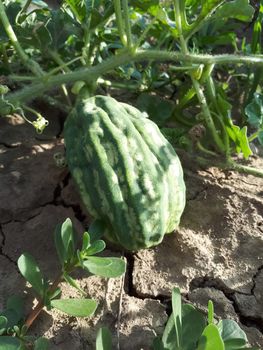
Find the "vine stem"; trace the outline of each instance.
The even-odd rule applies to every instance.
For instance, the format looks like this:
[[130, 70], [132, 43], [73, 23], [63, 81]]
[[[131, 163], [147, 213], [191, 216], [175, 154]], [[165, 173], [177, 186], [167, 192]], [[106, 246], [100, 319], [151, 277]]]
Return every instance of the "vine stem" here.
[[114, 7], [116, 19], [116, 23], [117, 23], [118, 30], [122, 44], [126, 47], [127, 43], [127, 39], [125, 34], [123, 21], [122, 17], [122, 13], [121, 4], [120, 0], [113, 0]]
[[[201, 107], [206, 125], [212, 136], [218, 149], [221, 153], [225, 153], [225, 146], [218, 134], [215, 125], [208, 105], [206, 99], [205, 95], [199, 81], [195, 78], [193, 73], [189, 72], [192, 82], [194, 88]], [[180, 2], [175, 0], [175, 18], [179, 34], [182, 52], [183, 54], [188, 55], [189, 53], [187, 45], [187, 42], [184, 37], [183, 33], [181, 15], [182, 10], [180, 7]]]
[[213, 161], [210, 159], [205, 158], [201, 157], [196, 157], [192, 160], [195, 161], [199, 164], [205, 166], [210, 166], [208, 167], [214, 166], [220, 168], [224, 170], [230, 170], [237, 171], [237, 172], [258, 177], [263, 178], [263, 170], [258, 169], [254, 167], [252, 167], [237, 163], [237, 162], [231, 159], [226, 160], [228, 161], [223, 162], [217, 161]]
[[[99, 77], [108, 73], [117, 67], [132, 61], [134, 62], [147, 60], [179, 62], [191, 64], [240, 64], [244, 63], [249, 64], [259, 65], [263, 66], [263, 55], [243, 56], [224, 54], [226, 55], [206, 55], [184, 54], [178, 51], [171, 52], [158, 50], [138, 50], [135, 52], [125, 49], [118, 54], [95, 66], [85, 68], [81, 70], [73, 72], [69, 72], [64, 74], [58, 74], [54, 76], [43, 76], [40, 82], [32, 84], [16, 92], [7, 94], [6, 99], [10, 103], [15, 105], [29, 101], [49, 90], [63, 84], [72, 83], [80, 80], [85, 81], [93, 81]], [[0, 114], [1, 112], [1, 101], [0, 103]]]

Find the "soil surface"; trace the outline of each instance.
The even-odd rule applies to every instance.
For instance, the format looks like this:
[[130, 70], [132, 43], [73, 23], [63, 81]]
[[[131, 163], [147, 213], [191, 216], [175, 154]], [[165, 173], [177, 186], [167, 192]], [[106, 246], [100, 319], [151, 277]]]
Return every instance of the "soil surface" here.
[[[186, 302], [192, 302], [204, 311], [209, 299], [213, 300], [217, 317], [235, 319], [247, 333], [250, 343], [263, 349], [263, 179], [231, 172], [224, 172], [215, 168], [197, 170], [182, 156], [187, 190], [187, 205], [178, 231], [165, 237], [163, 243], [153, 249], [139, 251], [135, 254], [126, 254], [128, 266], [124, 287], [119, 328], [121, 349], [130, 350], [149, 349], [155, 334], [162, 334], [168, 315], [171, 311], [170, 297], [172, 287], [179, 287]], [[53, 156], [58, 152], [64, 152], [63, 141], [60, 137], [62, 129], [62, 121], [59, 115], [54, 115], [50, 126], [44, 134], [39, 136], [18, 116], [0, 120], [0, 310], [4, 307], [7, 299], [10, 295], [24, 294], [28, 312], [36, 302], [33, 293], [18, 272], [16, 262], [21, 253], [28, 252], [33, 255], [46, 275], [51, 278], [55, 278], [59, 270], [53, 240], [54, 227], [70, 216], [81, 235], [91, 218], [81, 205], [81, 201], [66, 169], [57, 166]], [[69, 317], [55, 310], [49, 312], [43, 311], [32, 327], [31, 334], [50, 338], [54, 350], [67, 349], [78, 350], [94, 349], [97, 330], [102, 326], [107, 326], [112, 330], [116, 349], [116, 334], [121, 284], [121, 279], [106, 280], [98, 277], [77, 274], [77, 278], [81, 287], [93, 298], [99, 302], [99, 307], [94, 317], [85, 319]], [[65, 284], [61, 284], [63, 296], [72, 297], [77, 296], [79, 292]], [[263, 167], [263, 159], [253, 158], [252, 161], [256, 167]], [[108, 249], [106, 254], [120, 257], [120, 252]]]

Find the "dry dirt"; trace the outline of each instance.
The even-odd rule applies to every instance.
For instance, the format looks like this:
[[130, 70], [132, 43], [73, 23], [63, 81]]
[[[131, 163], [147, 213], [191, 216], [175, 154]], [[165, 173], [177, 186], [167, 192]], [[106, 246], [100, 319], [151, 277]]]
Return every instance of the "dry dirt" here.
[[[120, 339], [121, 349], [130, 350], [149, 349], [154, 336], [161, 333], [171, 308], [170, 301], [171, 288], [180, 287], [185, 301], [190, 301], [205, 311], [208, 300], [213, 300], [218, 317], [235, 319], [246, 331], [251, 344], [263, 347], [263, 184], [263, 180], [250, 176], [221, 171], [215, 168], [198, 171], [189, 165], [188, 161], [183, 159], [187, 189], [187, 204], [179, 230], [165, 238], [163, 243], [155, 248], [126, 255], [128, 267], [125, 283], [120, 324]], [[83, 208], [70, 178], [65, 169], [57, 167], [54, 160], [54, 153], [63, 151], [63, 142], [59, 137], [62, 125], [59, 116], [53, 116], [53, 121], [45, 134], [37, 137], [31, 127], [24, 124], [20, 118], [0, 119], [0, 303], [0, 311], [4, 306], [8, 296], [15, 294], [24, 294], [28, 311], [35, 303], [32, 292], [19, 275], [16, 262], [21, 253], [28, 252], [34, 255], [43, 271], [51, 278], [55, 278], [58, 267], [53, 241], [53, 232], [56, 225], [69, 216], [74, 222], [80, 234], [89, 223], [89, 217]], [[42, 313], [32, 327], [31, 334], [47, 336], [52, 342], [52, 349], [62, 350], [67, 349], [78, 350], [94, 349], [96, 331], [103, 325], [107, 325], [113, 333], [116, 349], [116, 332], [120, 287], [120, 279], [106, 279], [76, 275], [80, 285], [88, 294], [99, 302], [99, 307], [94, 317], [89, 319], [78, 319], [66, 316], [54, 310]], [[78, 294], [76, 290], [63, 283], [62, 288], [64, 296], [72, 297]], [[252, 160], [259, 167], [263, 168], [263, 161], [259, 159]], [[119, 252], [107, 250], [108, 255], [120, 255]]]

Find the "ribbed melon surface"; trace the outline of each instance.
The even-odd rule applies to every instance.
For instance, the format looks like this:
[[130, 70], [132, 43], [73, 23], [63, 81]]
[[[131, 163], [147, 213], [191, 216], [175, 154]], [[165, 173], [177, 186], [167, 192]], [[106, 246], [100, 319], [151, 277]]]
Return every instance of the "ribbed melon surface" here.
[[161, 242], [165, 233], [171, 232], [178, 226], [185, 203], [185, 188], [181, 164], [173, 148], [161, 133], [157, 126], [134, 107], [117, 101], [111, 97], [103, 96], [96, 96], [78, 102], [72, 113], [68, 116], [64, 129], [67, 162], [71, 173], [77, 185], [83, 201], [88, 210], [94, 217], [103, 220], [107, 227], [106, 237], [110, 240], [129, 250], [136, 250], [153, 246]]

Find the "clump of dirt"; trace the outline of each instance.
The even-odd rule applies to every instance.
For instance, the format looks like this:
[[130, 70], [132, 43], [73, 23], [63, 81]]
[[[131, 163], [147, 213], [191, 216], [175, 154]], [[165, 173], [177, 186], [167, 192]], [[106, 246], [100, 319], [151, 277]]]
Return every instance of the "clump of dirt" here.
[[[214, 301], [216, 314], [220, 317], [236, 319], [246, 331], [251, 344], [263, 347], [263, 300], [262, 296], [263, 280], [263, 201], [262, 197], [263, 179], [231, 172], [224, 172], [214, 168], [198, 170], [186, 163], [184, 165], [187, 190], [187, 204], [180, 227], [177, 232], [166, 236], [162, 244], [152, 249], [144, 250], [128, 255], [128, 268], [122, 300], [119, 328], [121, 349], [150, 349], [154, 335], [162, 333], [169, 311], [167, 304], [173, 287], [179, 287], [185, 298], [205, 311], [209, 298]], [[36, 302], [31, 290], [19, 275], [16, 264], [17, 259], [23, 252], [29, 252], [35, 257], [44, 273], [51, 278], [56, 277], [59, 267], [53, 242], [53, 233], [56, 225], [70, 216], [80, 235], [91, 220], [81, 205], [81, 201], [67, 172], [62, 168], [57, 167], [53, 157], [56, 152], [63, 152], [63, 140], [57, 137], [60, 132], [60, 120], [53, 122], [53, 129], [41, 141], [18, 117], [6, 119], [0, 119], [0, 193], [1, 197], [0, 212], [0, 309], [2, 309], [8, 297], [13, 294], [24, 294], [28, 311]], [[77, 350], [94, 348], [96, 332], [102, 326], [108, 326], [113, 334], [115, 348], [117, 343], [116, 333], [119, 308], [120, 279], [107, 280], [93, 276], [76, 275], [79, 283], [89, 296], [99, 301], [99, 307], [94, 317], [85, 319], [69, 317], [55, 310], [42, 313], [31, 329], [32, 335], [45, 336], [51, 339], [54, 349], [72, 349]], [[76, 290], [63, 283], [62, 292], [64, 296], [73, 297], [79, 294]], [[256, 158], [252, 160], [258, 168], [263, 166], [263, 159]], [[118, 252], [108, 250], [108, 255], [118, 255]]]

